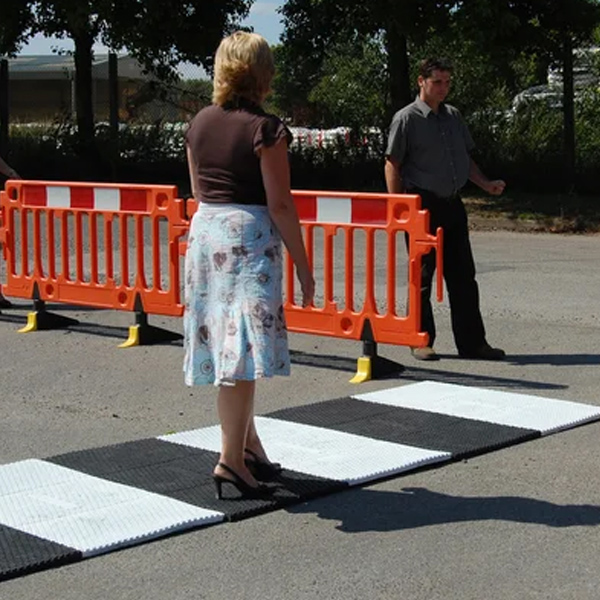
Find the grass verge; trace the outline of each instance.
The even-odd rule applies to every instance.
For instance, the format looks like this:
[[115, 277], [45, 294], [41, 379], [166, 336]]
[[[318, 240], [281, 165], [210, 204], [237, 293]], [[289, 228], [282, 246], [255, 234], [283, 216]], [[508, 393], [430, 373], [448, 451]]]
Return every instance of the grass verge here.
[[591, 234], [600, 232], [600, 196], [584, 196], [572, 194], [539, 194], [516, 192], [496, 197], [466, 192], [463, 198], [468, 211], [472, 229], [505, 229], [523, 231], [534, 231], [554, 233], [568, 233]]

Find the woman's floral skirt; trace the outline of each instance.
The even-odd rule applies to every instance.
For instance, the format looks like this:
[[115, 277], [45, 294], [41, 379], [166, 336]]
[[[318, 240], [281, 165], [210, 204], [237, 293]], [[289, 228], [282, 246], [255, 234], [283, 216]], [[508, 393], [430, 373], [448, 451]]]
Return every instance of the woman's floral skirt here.
[[289, 375], [290, 365], [287, 336], [282, 300], [282, 246], [280, 237], [271, 221], [267, 208], [263, 206], [232, 204], [201, 204], [192, 218], [185, 261], [184, 376], [186, 385], [231, 385], [236, 380], [250, 380], [277, 375]]

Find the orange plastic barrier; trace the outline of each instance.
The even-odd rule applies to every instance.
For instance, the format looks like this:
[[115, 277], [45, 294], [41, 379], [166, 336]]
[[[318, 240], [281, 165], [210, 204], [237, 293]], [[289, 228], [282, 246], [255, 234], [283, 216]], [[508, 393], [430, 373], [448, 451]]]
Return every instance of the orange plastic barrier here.
[[[6, 295], [32, 299], [39, 304], [50, 301], [137, 312], [139, 332], [130, 331], [130, 340], [123, 345], [138, 345], [142, 334], [151, 341], [146, 314], [182, 316], [180, 256], [185, 253], [186, 243], [182, 238], [188, 233], [190, 220], [197, 207], [195, 199], [178, 200], [175, 186], [160, 186], [24, 181], [9, 181], [0, 196], [0, 237], [7, 266]], [[323, 260], [322, 305], [305, 307], [295, 303], [295, 284], [293, 264], [287, 255], [284, 311], [290, 331], [364, 341], [367, 358], [377, 358], [377, 343], [423, 347], [428, 342], [426, 333], [420, 331], [420, 270], [422, 256], [435, 248], [437, 255], [437, 296], [442, 299], [443, 281], [442, 230], [438, 229], [435, 235], [429, 234], [429, 213], [420, 208], [420, 196], [343, 192], [293, 191], [293, 196], [303, 228], [310, 262], [315, 263], [315, 230], [323, 231]], [[403, 232], [408, 234], [408, 312], [402, 315], [396, 314], [396, 290], [398, 278], [397, 240], [404, 242]], [[357, 281], [355, 270], [356, 233], [364, 234], [364, 281]], [[376, 295], [376, 265], [385, 269], [385, 311], [378, 310]], [[335, 272], [334, 240], [341, 231], [344, 235], [345, 245], [342, 274]], [[334, 296], [334, 278], [342, 275], [343, 301], [336, 302]], [[376, 237], [378, 233], [385, 237], [385, 256], [376, 256]], [[146, 253], [150, 254], [151, 284], [146, 271]], [[362, 306], [355, 306], [355, 292], [363, 295]], [[161, 262], [161, 247], [168, 249]]]
[[[324, 235], [324, 303], [322, 307], [311, 306], [304, 308], [294, 302], [295, 291], [294, 287], [293, 266], [288, 258], [285, 308], [288, 327], [291, 331], [398, 345], [423, 346], [427, 344], [427, 334], [420, 331], [421, 302], [420, 297], [421, 280], [420, 275], [421, 257], [433, 249], [437, 251], [437, 299], [442, 300], [443, 280], [442, 232], [439, 228], [435, 235], [428, 234], [429, 212], [420, 208], [420, 197], [416, 195], [398, 195], [344, 192], [294, 191], [293, 196], [305, 234], [305, 239], [310, 262], [314, 264], [314, 236], [316, 228], [322, 228]], [[409, 236], [408, 313], [402, 316], [395, 313], [398, 270], [396, 251], [398, 232], [407, 232]], [[366, 236], [364, 303], [362, 307], [355, 308], [354, 243], [356, 230], [362, 230]], [[346, 247], [344, 261], [344, 308], [340, 309], [334, 299], [334, 237], [341, 231], [345, 233]], [[385, 266], [386, 310], [382, 314], [378, 311], [375, 293], [375, 265]], [[387, 255], [376, 257], [375, 235], [379, 231], [385, 232]]]
[[[179, 241], [188, 231], [184, 202], [177, 198], [176, 186], [29, 181], [9, 181], [0, 195], [1, 224], [0, 233], [7, 269], [5, 293], [10, 296], [76, 304], [94, 307], [176, 316], [183, 315], [183, 306], [180, 300]], [[168, 256], [161, 259], [161, 237], [166, 238]]]
[[[420, 331], [421, 310], [420, 287], [421, 256], [436, 249], [437, 274], [436, 285], [438, 301], [442, 301], [443, 287], [443, 232], [439, 228], [435, 235], [429, 234], [429, 212], [422, 209], [419, 195], [398, 195], [367, 193], [304, 191], [296, 190], [292, 194], [305, 235], [305, 240], [310, 263], [314, 264], [315, 252], [314, 233], [318, 227], [324, 231], [324, 303], [322, 307], [304, 307], [294, 302], [295, 284], [293, 266], [288, 254], [284, 305], [288, 330], [296, 332], [399, 345], [424, 346], [428, 343], [427, 334]], [[406, 316], [396, 314], [396, 286], [399, 276], [396, 255], [396, 244], [399, 231], [409, 234], [408, 311]], [[357, 229], [366, 234], [366, 268], [364, 285], [365, 299], [363, 306], [355, 310], [354, 241]], [[334, 299], [334, 238], [340, 231], [344, 231], [346, 242], [344, 265], [344, 308], [340, 309]], [[375, 273], [376, 259], [386, 268], [386, 312], [378, 313], [375, 295]], [[383, 257], [375, 257], [375, 234], [384, 230], [387, 244], [387, 254]], [[187, 213], [190, 220], [197, 207], [195, 199], [187, 199]]]

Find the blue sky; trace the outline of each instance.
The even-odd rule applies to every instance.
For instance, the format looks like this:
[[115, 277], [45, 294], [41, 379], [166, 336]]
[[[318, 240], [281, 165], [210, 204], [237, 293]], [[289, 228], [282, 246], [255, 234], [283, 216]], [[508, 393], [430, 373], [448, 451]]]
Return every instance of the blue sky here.
[[[262, 35], [272, 44], [276, 44], [283, 29], [280, 20], [280, 15], [276, 14], [276, 9], [284, 3], [284, 0], [263, 1], [257, 0], [252, 6], [249, 16], [243, 24], [253, 26], [254, 31]], [[73, 46], [70, 40], [62, 39], [45, 38], [41, 36], [35, 36], [27, 45], [23, 47], [20, 54], [51, 54], [54, 48], [58, 48], [66, 50], [72, 50]], [[93, 49], [98, 53], [106, 52], [106, 48], [99, 45]]]

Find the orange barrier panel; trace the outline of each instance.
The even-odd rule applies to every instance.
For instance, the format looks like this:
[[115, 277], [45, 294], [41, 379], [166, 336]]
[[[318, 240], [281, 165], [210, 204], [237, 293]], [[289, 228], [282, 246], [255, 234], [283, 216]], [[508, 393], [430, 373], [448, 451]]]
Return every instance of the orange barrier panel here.
[[[0, 197], [1, 222], [0, 233], [7, 270], [5, 293], [10, 296], [76, 304], [94, 307], [176, 316], [184, 314], [180, 297], [179, 241], [188, 231], [184, 202], [177, 198], [176, 186], [29, 181], [8, 181]], [[167, 256], [161, 256], [161, 241], [166, 241]]]
[[[292, 194], [304, 232], [310, 263], [314, 264], [314, 232], [318, 228], [324, 231], [324, 303], [322, 307], [304, 307], [294, 302], [295, 288], [293, 265], [288, 255], [286, 270], [285, 312], [288, 329], [295, 332], [385, 343], [397, 345], [424, 346], [428, 343], [427, 334], [420, 331], [421, 308], [420, 289], [421, 256], [436, 249], [437, 275], [436, 284], [438, 301], [442, 301], [443, 285], [443, 232], [439, 228], [435, 235], [429, 234], [429, 212], [421, 209], [420, 196], [365, 193], [305, 191], [294, 190]], [[409, 236], [408, 301], [409, 309], [406, 317], [395, 313], [398, 270], [396, 255], [396, 240], [399, 232], [406, 232]], [[364, 285], [365, 301], [361, 309], [355, 310], [354, 241], [357, 229], [366, 234], [366, 268]], [[377, 231], [385, 232], [387, 247], [386, 257], [379, 257], [379, 263], [386, 266], [386, 311], [382, 314], [377, 309], [375, 295], [375, 236]], [[334, 259], [333, 252], [334, 237], [341, 231], [345, 233], [346, 247], [344, 262], [344, 308], [340, 309], [333, 296]], [[190, 220], [198, 205], [197, 200], [187, 199], [187, 214]]]
[[[323, 307], [303, 307], [293, 302], [295, 297], [293, 266], [288, 256], [287, 269], [287, 286], [284, 305], [288, 327], [291, 331], [400, 345], [423, 346], [427, 344], [427, 334], [420, 331], [421, 302], [420, 297], [420, 275], [421, 257], [433, 249], [437, 251], [437, 296], [441, 302], [443, 289], [442, 232], [439, 228], [435, 235], [428, 234], [429, 212], [420, 208], [420, 197], [416, 195], [398, 195], [344, 192], [293, 191], [293, 196], [304, 231], [309, 259], [314, 265], [314, 240], [316, 228], [322, 229], [324, 237], [323, 269], [324, 273]], [[408, 301], [409, 310], [406, 316], [396, 314], [396, 287], [398, 272], [396, 252], [398, 232], [407, 232], [409, 236]], [[364, 295], [363, 307], [355, 308], [355, 235], [358, 229], [366, 235]], [[343, 308], [339, 308], [334, 298], [334, 238], [340, 231], [344, 231], [346, 243], [344, 261]], [[377, 264], [385, 267], [386, 310], [379, 313], [375, 293], [375, 269]], [[376, 256], [375, 234], [379, 231], [385, 232], [387, 247], [386, 256]]]
[[[7, 265], [6, 294], [40, 302], [51, 301], [138, 312], [138, 326], [147, 331], [144, 338], [149, 339], [146, 313], [182, 316], [183, 307], [180, 297], [180, 255], [185, 254], [186, 244], [182, 239], [188, 232], [190, 220], [198, 204], [193, 198], [185, 201], [177, 198], [175, 186], [160, 186], [24, 181], [9, 181], [0, 196], [0, 240]], [[437, 255], [437, 295], [441, 301], [443, 285], [442, 229], [434, 235], [428, 233], [429, 213], [420, 209], [420, 196], [342, 192], [293, 191], [293, 196], [303, 228], [310, 262], [315, 263], [315, 229], [323, 230], [323, 305], [303, 307], [295, 303], [295, 282], [292, 262], [287, 256], [285, 302], [286, 320], [291, 331], [364, 341], [367, 357], [377, 357], [376, 346], [378, 342], [398, 345], [423, 346], [427, 344], [427, 334], [420, 331], [420, 268], [422, 256], [435, 248]], [[397, 237], [408, 233], [408, 311], [406, 315], [396, 314]], [[340, 231], [345, 235], [345, 253], [343, 261], [343, 308], [339, 308], [334, 296], [334, 276], [341, 276], [335, 271], [334, 240]], [[356, 283], [355, 262], [355, 238], [358, 231], [365, 236], [364, 282]], [[375, 288], [376, 264], [385, 271], [385, 310], [378, 310]], [[385, 256], [376, 256], [376, 236], [379, 232], [386, 238]], [[161, 267], [161, 232], [166, 229], [167, 254]], [[143, 332], [135, 333], [130, 330], [130, 340], [123, 345], [137, 345]], [[146, 254], [149, 250], [152, 284], [147, 281]], [[355, 307], [355, 292], [365, 295], [361, 307]], [[162, 286], [166, 276], [169, 285]]]

